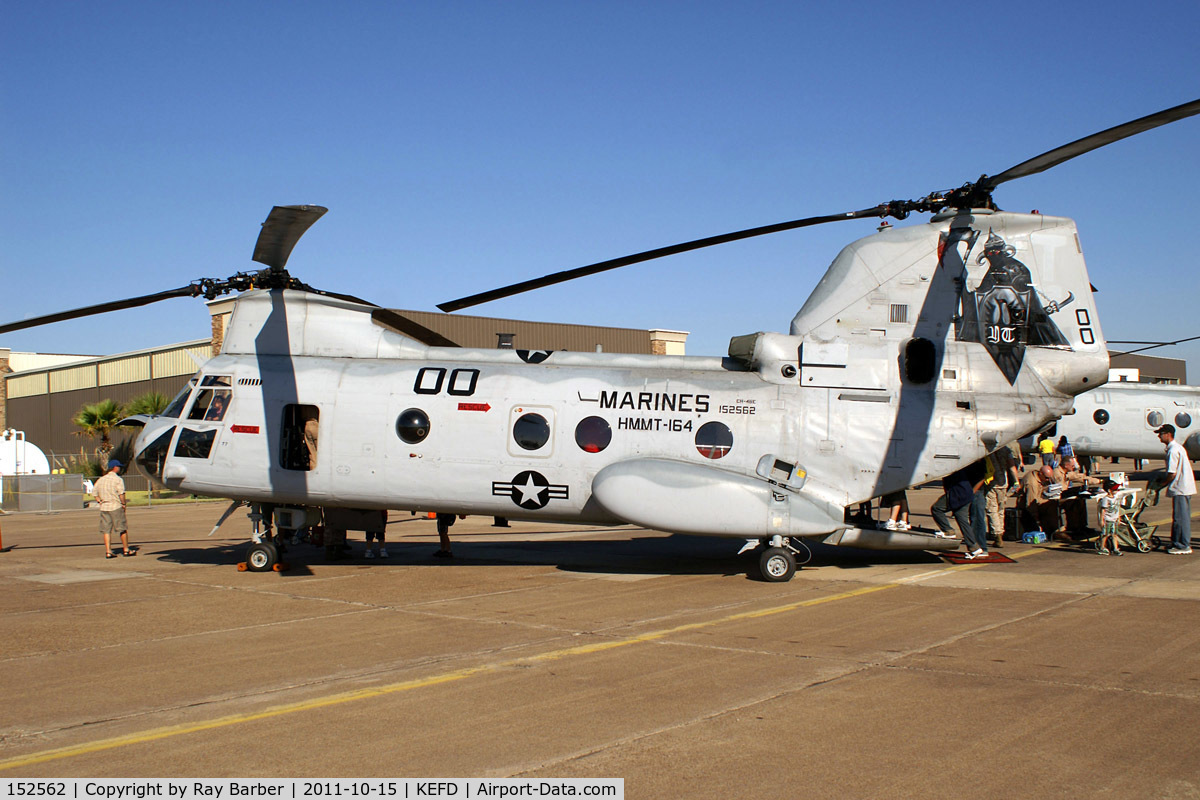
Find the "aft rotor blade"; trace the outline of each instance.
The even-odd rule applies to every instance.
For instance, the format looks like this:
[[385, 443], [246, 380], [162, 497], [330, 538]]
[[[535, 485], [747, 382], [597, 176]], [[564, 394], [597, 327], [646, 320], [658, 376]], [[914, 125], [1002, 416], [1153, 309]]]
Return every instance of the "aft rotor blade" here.
[[128, 299], [98, 304], [73, 310], [55, 313], [0, 326], [0, 334], [36, 327], [42, 325], [130, 308], [142, 306], [163, 300], [179, 297], [194, 297], [200, 292], [200, 287], [193, 285]]
[[689, 251], [763, 235], [831, 222], [869, 217], [879, 217], [887, 214], [887, 205], [882, 205], [871, 208], [831, 215], [812, 217], [713, 236], [638, 253], [544, 276], [440, 304], [436, 307], [446, 312], [450, 312], [605, 271]]
[[283, 270], [296, 243], [309, 228], [329, 210], [325, 207], [313, 205], [296, 205], [292, 206], [275, 206], [262, 225], [252, 259], [276, 270]]
[[397, 313], [373, 303], [354, 296], [317, 289], [306, 285], [303, 290], [324, 296], [356, 303], [372, 307], [371, 317], [373, 322], [430, 346], [445, 347], [460, 347], [457, 343], [437, 332]]
[[399, 333], [427, 345], [437, 347], [459, 347], [460, 345], [437, 332], [400, 314], [388, 309], [378, 308], [371, 315], [373, 322], [381, 326]]
[[997, 175], [987, 177], [981, 184], [989, 190], [1005, 182], [1041, 172], [1075, 157], [1139, 133], [1200, 113], [1200, 98], [1096, 133], [1052, 150], [1014, 166]]
[[310, 286], [304, 285], [302, 290], [307, 291], [320, 295], [373, 307], [379, 307], [378, 304], [350, 295], [318, 289]]

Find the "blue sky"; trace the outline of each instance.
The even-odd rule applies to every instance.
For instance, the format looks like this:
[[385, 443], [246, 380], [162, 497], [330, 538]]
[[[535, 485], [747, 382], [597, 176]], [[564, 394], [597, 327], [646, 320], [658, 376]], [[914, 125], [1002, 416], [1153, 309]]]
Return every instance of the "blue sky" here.
[[[331, 208], [298, 245], [288, 269], [311, 284], [401, 308], [430, 309], [437, 303], [518, 280], [672, 243], [800, 217], [840, 212], [953, 187], [1104, 128], [1200, 97], [1200, 3], [816, 4], [773, 2], [294, 2], [128, 3], [7, 3], [0, 32], [0, 258], [4, 321], [160, 290], [257, 267], [249, 260], [260, 223], [274, 204], [317, 203]], [[1195, 221], [1200, 215], [1200, 118], [1192, 117], [998, 189], [999, 205], [1076, 219], [1108, 339], [1158, 339], [1199, 335]], [[781, 234], [673, 257], [478, 307], [468, 314], [690, 331], [689, 354], [721, 354], [732, 336], [762, 330], [784, 330], [841, 246], [874, 230], [869, 220]], [[107, 353], [208, 336], [208, 315], [199, 301], [177, 301], [0, 337], [13, 350]], [[1154, 352], [1189, 359], [1191, 382], [1200, 384], [1200, 344]]]

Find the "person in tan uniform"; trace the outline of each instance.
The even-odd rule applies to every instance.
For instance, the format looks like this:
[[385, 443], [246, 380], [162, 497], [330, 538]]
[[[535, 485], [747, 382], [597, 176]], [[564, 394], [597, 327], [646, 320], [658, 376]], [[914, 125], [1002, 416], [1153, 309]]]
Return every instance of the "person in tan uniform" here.
[[[1059, 502], [1063, 513], [1066, 531], [1073, 532], [1086, 537], [1088, 528], [1087, 502], [1089, 496], [1071, 496]], [[1074, 484], [1086, 487], [1101, 486], [1103, 482], [1101, 478], [1088, 476], [1078, 469], [1078, 465], [1073, 456], [1063, 458], [1059, 466], [1054, 469], [1054, 480], [1066, 490]]]
[[1050, 485], [1055, 484], [1053, 468], [1044, 464], [1033, 476], [1023, 482], [1022, 500], [1025, 511], [1024, 523], [1027, 528], [1045, 531], [1047, 537], [1053, 537], [1059, 526], [1059, 507], [1056, 492], [1053, 497], [1048, 497]]
[[994, 537], [996, 548], [1003, 547], [1004, 525], [1004, 513], [1010, 491], [1016, 491], [1021, 485], [1020, 473], [1017, 466], [1018, 460], [1013, 457], [1011, 446], [1006, 446], [987, 456], [988, 472], [986, 487], [986, 515], [989, 537]]

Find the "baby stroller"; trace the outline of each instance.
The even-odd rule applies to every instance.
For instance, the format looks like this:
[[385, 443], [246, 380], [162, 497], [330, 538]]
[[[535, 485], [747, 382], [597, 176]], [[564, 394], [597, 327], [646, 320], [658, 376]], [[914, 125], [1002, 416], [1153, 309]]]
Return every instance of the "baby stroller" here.
[[[1139, 497], [1137, 490], [1121, 489], [1117, 496], [1119, 518], [1117, 524], [1117, 539], [1121, 546], [1135, 549], [1143, 553], [1162, 546], [1162, 540], [1154, 535], [1158, 526], [1139, 522], [1140, 515], [1147, 507], [1158, 504], [1160, 489], [1148, 490], [1144, 496]], [[1098, 550], [1103, 537], [1097, 537], [1096, 546]]]

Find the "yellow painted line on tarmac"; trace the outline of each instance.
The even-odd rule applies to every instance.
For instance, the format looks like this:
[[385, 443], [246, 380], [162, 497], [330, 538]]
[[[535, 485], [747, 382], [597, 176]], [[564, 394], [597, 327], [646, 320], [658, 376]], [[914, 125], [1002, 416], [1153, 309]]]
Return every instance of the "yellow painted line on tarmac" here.
[[1006, 553], [1002, 554], [1013, 559], [1018, 559], [1038, 554], [1044, 552], [1044, 548], [1035, 548], [1019, 552]]
[[29, 754], [0, 760], [0, 771], [116, 749], [127, 746], [155, 742], [181, 735], [200, 732], [419, 689], [460, 681], [478, 675], [520, 665], [528, 665], [612, 650], [619, 648], [663, 639], [671, 635], [744, 620], [761, 618], [799, 609], [852, 598], [900, 586], [892, 583], [865, 587], [822, 597], [751, 611], [745, 611], [711, 620], [684, 624], [619, 639], [576, 646], [443, 673], [427, 677], [408, 680], [373, 688], [337, 693], [325, 697], [281, 705], [261, 711], [225, 716], [210, 720], [163, 727]]

